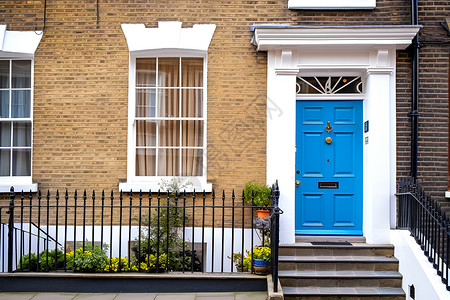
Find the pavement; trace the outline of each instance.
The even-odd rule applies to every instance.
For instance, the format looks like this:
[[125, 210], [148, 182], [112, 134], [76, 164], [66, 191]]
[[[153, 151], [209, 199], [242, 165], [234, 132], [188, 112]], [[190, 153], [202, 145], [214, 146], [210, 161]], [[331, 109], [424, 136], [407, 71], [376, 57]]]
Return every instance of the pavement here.
[[73, 300], [125, 300], [129, 299], [136, 300], [203, 300], [267, 300], [267, 292], [233, 292], [231, 293], [153, 293], [104, 293], [100, 294], [96, 293], [0, 293], [0, 300]]

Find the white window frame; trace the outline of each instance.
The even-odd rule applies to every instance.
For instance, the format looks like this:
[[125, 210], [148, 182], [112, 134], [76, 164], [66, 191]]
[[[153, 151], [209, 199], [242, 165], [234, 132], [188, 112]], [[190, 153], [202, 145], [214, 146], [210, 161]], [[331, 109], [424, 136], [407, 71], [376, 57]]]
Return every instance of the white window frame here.
[[[127, 183], [119, 183], [119, 189], [125, 191], [158, 191], [160, 188], [160, 183], [164, 180], [180, 179], [184, 183], [192, 183], [186, 188], [186, 192], [199, 191], [211, 192], [213, 186], [207, 182], [207, 54], [203, 52], [177, 49], [179, 50], [155, 50], [134, 52], [130, 53], [129, 76], [128, 126], [128, 142], [127, 165]], [[203, 59], [203, 125], [203, 161], [202, 176], [136, 176], [136, 107], [136, 58], [155, 58], [167, 57], [187, 58], [194, 57]], [[175, 119], [181, 119], [181, 116]]]
[[[31, 169], [30, 176], [12, 176], [12, 170], [13, 166], [12, 161], [12, 153], [13, 145], [11, 140], [11, 145], [9, 148], [11, 149], [10, 163], [10, 176], [0, 176], [0, 193], [9, 192], [12, 186], [16, 192], [21, 191], [28, 191], [37, 192], [37, 183], [32, 183], [33, 167], [33, 140], [34, 124], [33, 120], [34, 88], [34, 58], [26, 55], [10, 56], [0, 55], [0, 60], [5, 60], [10, 61], [10, 85], [9, 89], [12, 90], [11, 73], [12, 72], [11, 65], [11, 61], [16, 60], [27, 60], [31, 61], [31, 70], [30, 78], [31, 82], [30, 93], [30, 118], [0, 118], [0, 121], [4, 121], [13, 123], [14, 122], [28, 121], [31, 122], [31, 147], [17, 147], [20, 148], [31, 148]], [[10, 114], [11, 112], [11, 92], [10, 94]], [[11, 126], [11, 131], [12, 133], [13, 128]], [[12, 139], [13, 135], [11, 133], [11, 139]]]
[[[213, 24], [196, 24], [191, 28], [182, 28], [182, 23], [175, 21], [160, 21], [157, 28], [148, 28], [143, 24], [122, 24], [122, 30], [125, 36], [130, 54], [129, 79], [128, 133], [127, 174], [127, 182], [123, 182], [119, 183], [119, 189], [126, 192], [133, 191], [156, 191], [160, 188], [159, 184], [164, 180], [179, 179], [183, 181], [192, 183], [185, 192], [200, 191], [212, 192], [212, 184], [207, 182], [207, 152], [206, 154], [207, 145], [207, 52], [213, 36], [216, 26]], [[134, 124], [135, 106], [135, 60], [139, 57], [145, 58], [158, 57], [202, 57], [204, 60], [204, 68], [203, 72], [204, 80], [203, 84], [204, 92], [203, 97], [204, 127], [203, 148], [204, 146], [203, 176], [182, 176], [135, 176], [135, 128]]]
[[322, 10], [320, 9], [333, 10], [359, 9], [374, 9], [376, 6], [376, 0], [316, 0], [312, 1], [308, 0], [288, 0], [288, 9], [315, 9]]

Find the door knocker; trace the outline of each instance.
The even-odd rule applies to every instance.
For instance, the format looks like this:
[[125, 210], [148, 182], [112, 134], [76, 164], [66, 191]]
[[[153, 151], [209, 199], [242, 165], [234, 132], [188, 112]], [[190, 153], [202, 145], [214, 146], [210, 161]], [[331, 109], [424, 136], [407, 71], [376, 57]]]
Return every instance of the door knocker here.
[[332, 128], [334, 127], [330, 126], [330, 122], [328, 120], [328, 124], [325, 128], [325, 130], [329, 133], [334, 129]]

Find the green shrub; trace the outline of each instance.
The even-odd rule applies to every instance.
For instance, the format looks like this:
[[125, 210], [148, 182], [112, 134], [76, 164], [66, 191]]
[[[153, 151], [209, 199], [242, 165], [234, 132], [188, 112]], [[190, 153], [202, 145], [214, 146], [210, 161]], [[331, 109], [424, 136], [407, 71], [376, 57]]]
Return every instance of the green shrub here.
[[262, 206], [267, 207], [271, 205], [271, 201], [270, 197], [271, 193], [271, 189], [266, 185], [257, 183], [252, 181], [248, 181], [250, 182], [246, 182], [244, 190], [244, 198], [247, 203], [251, 205], [252, 205], [252, 196], [253, 198], [253, 205], [256, 206]]

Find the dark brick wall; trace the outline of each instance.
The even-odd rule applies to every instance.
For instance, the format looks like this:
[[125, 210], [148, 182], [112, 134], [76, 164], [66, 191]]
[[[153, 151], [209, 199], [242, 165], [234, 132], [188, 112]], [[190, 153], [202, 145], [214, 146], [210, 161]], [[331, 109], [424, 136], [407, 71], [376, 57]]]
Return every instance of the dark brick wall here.
[[425, 190], [431, 192], [437, 199], [443, 199], [444, 193], [447, 189], [448, 183], [448, 122], [449, 116], [448, 105], [449, 101], [448, 94], [448, 76], [450, 45], [450, 36], [441, 24], [450, 14], [450, 1], [419, 1], [419, 23], [423, 26], [419, 38], [421, 44], [419, 64], [420, 68], [419, 75], [419, 142], [418, 165], [418, 177], [422, 180]]

